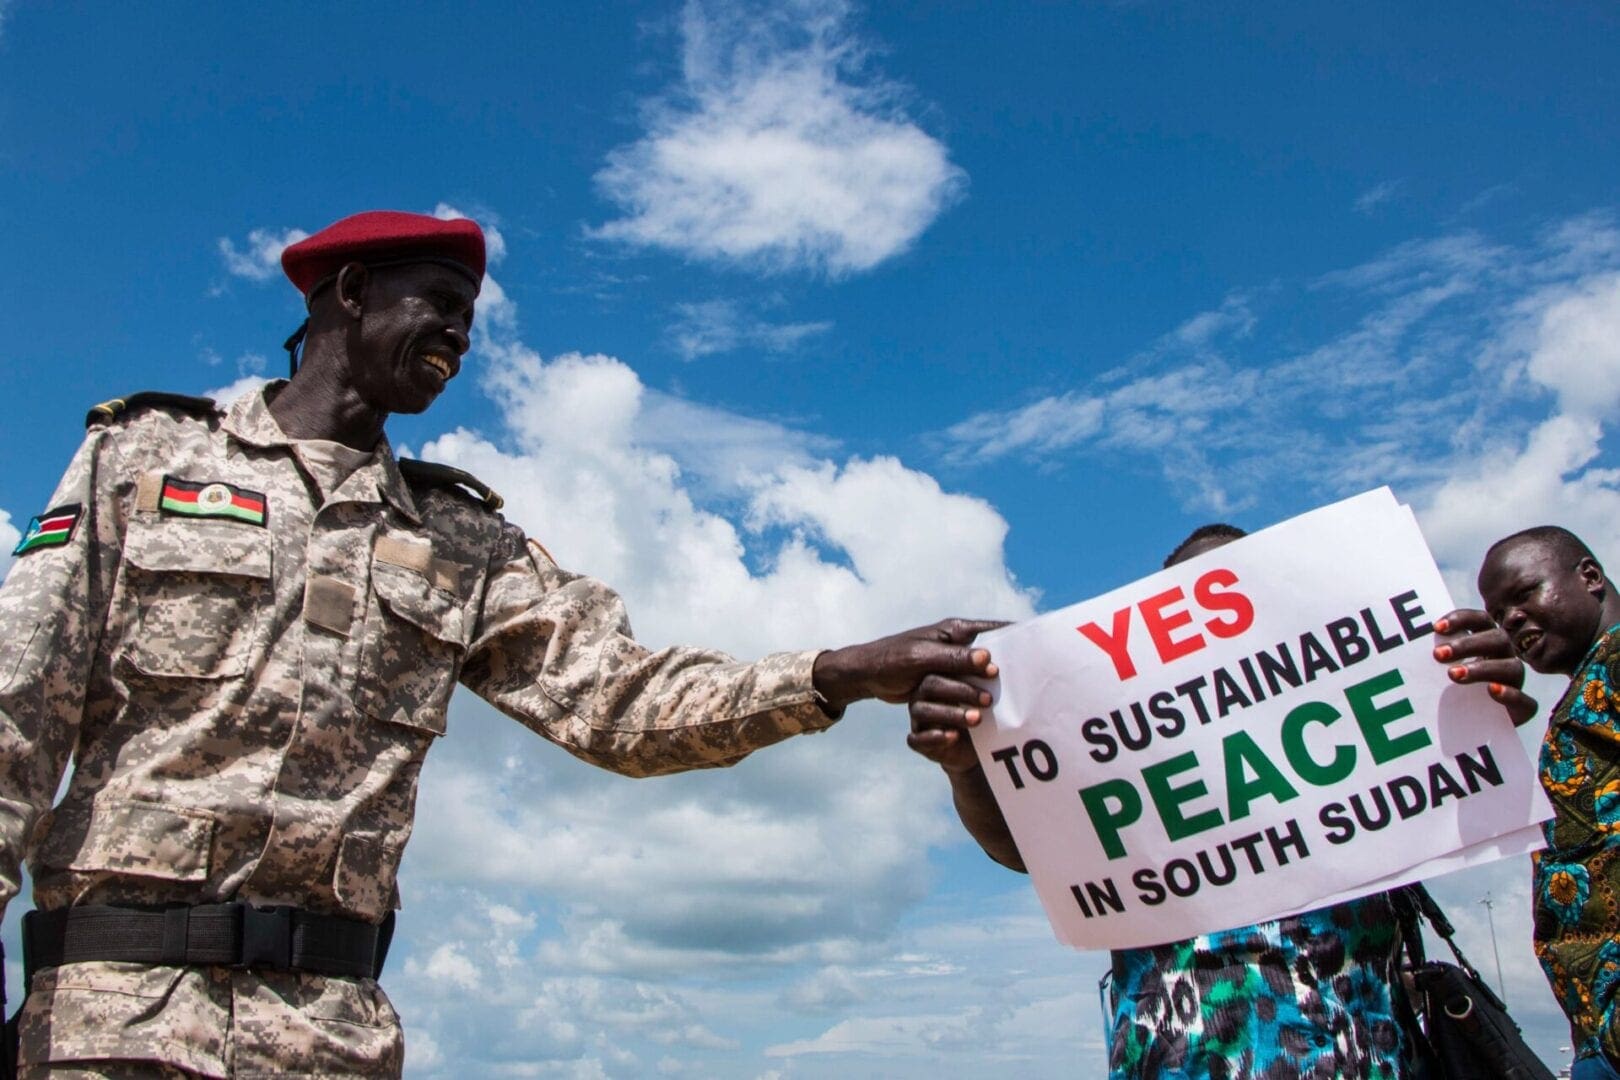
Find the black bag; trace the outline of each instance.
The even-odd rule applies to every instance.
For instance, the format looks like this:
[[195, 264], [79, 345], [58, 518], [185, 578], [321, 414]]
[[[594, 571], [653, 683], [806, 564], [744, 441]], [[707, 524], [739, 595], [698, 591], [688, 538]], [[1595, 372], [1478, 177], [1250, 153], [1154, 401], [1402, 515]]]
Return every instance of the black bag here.
[[[1399, 919], [1407, 958], [1402, 970], [1409, 975], [1416, 990], [1415, 1006], [1422, 1025], [1427, 1062], [1435, 1080], [1554, 1080], [1553, 1074], [1528, 1046], [1500, 998], [1489, 988], [1453, 941], [1454, 927], [1420, 883], [1391, 892]], [[1422, 943], [1421, 924], [1424, 918], [1448, 946], [1458, 963], [1426, 960]]]

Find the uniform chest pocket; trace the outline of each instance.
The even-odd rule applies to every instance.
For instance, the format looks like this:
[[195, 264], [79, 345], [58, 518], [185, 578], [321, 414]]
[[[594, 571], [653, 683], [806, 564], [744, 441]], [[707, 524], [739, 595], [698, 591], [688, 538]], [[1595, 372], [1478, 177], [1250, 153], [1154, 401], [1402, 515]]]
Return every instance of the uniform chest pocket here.
[[459, 597], [430, 583], [422, 571], [374, 559], [356, 695], [358, 708], [374, 719], [423, 730], [436, 735], [444, 733], [447, 705], [465, 652], [467, 639], [465, 616]]
[[122, 655], [141, 673], [156, 676], [221, 679], [241, 675], [246, 668], [271, 595], [272, 545], [270, 534], [262, 529], [226, 521], [147, 521], [137, 516], [129, 524], [123, 553], [126, 581], [137, 611]]

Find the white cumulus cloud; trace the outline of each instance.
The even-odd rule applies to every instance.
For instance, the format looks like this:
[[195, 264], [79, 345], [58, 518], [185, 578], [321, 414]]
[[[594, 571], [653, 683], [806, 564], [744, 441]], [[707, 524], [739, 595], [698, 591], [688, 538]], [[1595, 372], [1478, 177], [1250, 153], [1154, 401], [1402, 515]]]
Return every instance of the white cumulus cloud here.
[[1583, 279], [1569, 287], [1552, 290], [1524, 305], [1530, 315], [1529, 353], [1522, 364], [1514, 364], [1494, 393], [1549, 396], [1554, 406], [1524, 435], [1484, 436], [1459, 455], [1457, 468], [1430, 492], [1419, 509], [1427, 537], [1441, 556], [1466, 566], [1475, 566], [1488, 543], [1521, 528], [1558, 523], [1580, 534], [1608, 566], [1620, 571], [1620, 550], [1613, 538], [1620, 535], [1620, 472], [1603, 453], [1604, 434], [1620, 417], [1620, 274], [1602, 274]]
[[689, 1], [682, 17], [683, 59], [681, 83], [646, 107], [647, 132], [640, 140], [613, 151], [596, 179], [601, 191], [625, 212], [592, 232], [598, 238], [663, 249], [702, 259], [739, 261], [775, 270], [802, 268], [839, 275], [867, 269], [906, 250], [963, 188], [966, 175], [950, 161], [945, 146], [905, 115], [901, 87], [865, 72], [868, 51], [850, 27], [850, 6], [841, 0], [802, 0], [782, 5]]
[[226, 271], [232, 275], [256, 282], [264, 282], [281, 275], [280, 257], [287, 247], [307, 237], [309, 233], [297, 228], [281, 230], [257, 228], [250, 231], [242, 248], [229, 238], [220, 238], [217, 243]]

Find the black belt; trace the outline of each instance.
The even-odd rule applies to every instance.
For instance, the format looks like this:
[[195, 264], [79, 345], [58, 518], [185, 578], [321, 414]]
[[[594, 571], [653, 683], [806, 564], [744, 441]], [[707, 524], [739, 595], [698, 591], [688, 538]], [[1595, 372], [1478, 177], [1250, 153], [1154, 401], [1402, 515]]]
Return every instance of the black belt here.
[[394, 912], [390, 912], [380, 925], [286, 906], [258, 907], [242, 902], [156, 908], [85, 905], [50, 911], [30, 911], [22, 919], [25, 977], [29, 983], [38, 969], [79, 962], [132, 962], [166, 966], [213, 965], [355, 977], [379, 977], [394, 930]]

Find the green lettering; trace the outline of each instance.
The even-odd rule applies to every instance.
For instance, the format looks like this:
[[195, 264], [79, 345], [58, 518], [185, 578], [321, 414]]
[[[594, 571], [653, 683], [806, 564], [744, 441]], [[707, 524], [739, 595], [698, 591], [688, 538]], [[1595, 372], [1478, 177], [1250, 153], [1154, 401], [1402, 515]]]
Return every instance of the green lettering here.
[[1381, 764], [1431, 745], [1431, 736], [1427, 729], [1421, 727], [1392, 738], [1385, 729], [1392, 722], [1413, 715], [1415, 710], [1409, 701], [1404, 698], [1376, 707], [1372, 701], [1374, 697], [1404, 685], [1399, 670], [1392, 670], [1346, 688], [1344, 692], [1374, 761]]
[[[1223, 742], [1230, 820], [1236, 821], [1248, 815], [1252, 804], [1258, 797], [1268, 795], [1280, 803], [1296, 797], [1299, 793], [1286, 779], [1276, 765], [1269, 760], [1247, 732], [1237, 731], [1226, 737]], [[1245, 775], [1245, 764], [1254, 772], [1252, 780]]]
[[[1118, 836], [1121, 829], [1139, 820], [1143, 806], [1140, 795], [1130, 782], [1115, 778], [1081, 789], [1079, 795], [1107, 856], [1110, 860], [1123, 857], [1127, 852]], [[1117, 804], [1112, 809], [1108, 804], [1111, 799]]]
[[1338, 720], [1341, 715], [1334, 707], [1322, 702], [1306, 702], [1291, 710], [1284, 720], [1281, 729], [1281, 738], [1286, 757], [1296, 774], [1306, 781], [1317, 786], [1327, 786], [1345, 779], [1353, 771], [1356, 759], [1356, 749], [1352, 744], [1338, 744], [1331, 762], [1324, 764], [1313, 759], [1304, 741], [1304, 729], [1308, 724], [1318, 723], [1326, 727]]
[[1142, 776], [1169, 838], [1179, 840], [1223, 824], [1219, 810], [1212, 808], [1188, 818], [1182, 814], [1181, 804], [1209, 794], [1207, 785], [1200, 779], [1178, 787], [1172, 787], [1169, 781], [1172, 776], [1198, 767], [1195, 752], [1189, 751], [1142, 769]]

